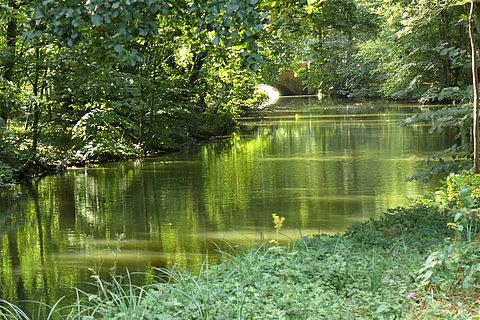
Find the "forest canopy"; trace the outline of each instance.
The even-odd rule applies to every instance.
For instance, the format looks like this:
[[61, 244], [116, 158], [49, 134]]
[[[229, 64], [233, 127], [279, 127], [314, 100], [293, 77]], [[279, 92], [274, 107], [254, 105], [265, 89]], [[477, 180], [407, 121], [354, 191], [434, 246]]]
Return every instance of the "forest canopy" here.
[[[450, 103], [470, 102], [472, 98], [470, 46], [468, 32], [469, 1], [311, 0], [290, 1], [286, 0], [121, 0], [56, 1], [0, 0], [0, 185], [9, 187], [18, 176], [33, 176], [56, 164], [83, 164], [87, 162], [113, 160], [178, 148], [182, 145], [196, 140], [225, 135], [235, 129], [238, 117], [260, 105], [265, 97], [256, 89], [259, 83], [274, 84], [282, 70], [289, 70], [302, 79], [304, 86], [329, 96], [349, 98], [378, 98], [411, 101]], [[475, 25], [476, 37], [480, 34], [477, 21]]]

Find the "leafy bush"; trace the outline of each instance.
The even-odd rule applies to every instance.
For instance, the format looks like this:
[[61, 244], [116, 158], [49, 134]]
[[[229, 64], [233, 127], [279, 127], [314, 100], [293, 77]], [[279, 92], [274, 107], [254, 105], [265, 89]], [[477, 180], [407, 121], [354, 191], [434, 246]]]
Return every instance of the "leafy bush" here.
[[440, 290], [446, 293], [451, 293], [452, 291], [467, 290], [476, 290], [480, 289], [480, 242], [465, 243], [465, 242], [448, 243], [430, 254], [423, 266], [417, 273], [417, 279], [419, 286], [429, 290]]
[[98, 161], [103, 162], [125, 159], [137, 155], [135, 146], [129, 142], [118, 140], [117, 141], [112, 138], [96, 137], [84, 145], [80, 148], [76, 147], [72, 152], [75, 151], [73, 159], [79, 163], [92, 162]]
[[256, 89], [257, 82], [251, 73], [247, 71], [234, 73], [230, 71], [225, 71], [217, 75], [211, 75], [207, 84], [208, 89], [205, 97], [206, 109], [203, 115], [207, 125], [206, 130], [212, 135], [225, 135], [230, 133], [235, 129], [237, 124], [236, 119], [243, 114], [254, 109], [266, 101], [266, 96]]
[[451, 230], [456, 231], [457, 237], [436, 248], [429, 256], [424, 265], [417, 273], [417, 278], [421, 287], [431, 290], [439, 290], [445, 292], [464, 290], [476, 290], [480, 288], [480, 249], [477, 230], [479, 217], [480, 195], [480, 176], [468, 172], [461, 174], [452, 174], [447, 178], [443, 187], [435, 193], [435, 202], [440, 210], [449, 214], [451, 220], [448, 224]]
[[410, 249], [414, 248], [425, 253], [431, 247], [442, 242], [447, 237], [454, 236], [454, 231], [447, 228], [447, 224], [452, 220], [449, 214], [441, 211], [429, 200], [424, 200], [424, 203], [418, 203], [410, 208], [399, 207], [394, 209], [389, 209], [386, 215], [377, 218], [373, 218], [366, 222], [352, 226], [345, 234], [345, 238], [354, 239], [364, 245], [387, 248], [395, 244]]
[[406, 119], [402, 124], [404, 126], [413, 126], [419, 124], [427, 124], [431, 125], [429, 132], [442, 133], [446, 132], [451, 133], [455, 140], [455, 144], [431, 156], [423, 161], [426, 170], [415, 175], [407, 180], [413, 180], [428, 181], [437, 176], [446, 175], [453, 172], [460, 172], [472, 168], [471, 160], [472, 148], [470, 140], [470, 135], [472, 122], [471, 117], [471, 108], [468, 106], [460, 106], [458, 107], [446, 107], [436, 110], [412, 116]]
[[18, 149], [8, 141], [0, 140], [0, 194], [12, 197], [16, 197], [20, 193], [17, 183], [18, 178], [25, 173], [25, 164], [31, 159], [29, 153]]
[[0, 161], [0, 189], [10, 189], [14, 187], [15, 185], [15, 178], [14, 169], [12, 168], [8, 165]]
[[469, 171], [465, 171], [460, 174], [450, 174], [445, 180], [443, 187], [435, 192], [435, 200], [441, 207], [445, 208], [447, 207], [452, 210], [457, 209], [460, 207], [470, 209], [477, 208], [480, 204], [480, 176]]

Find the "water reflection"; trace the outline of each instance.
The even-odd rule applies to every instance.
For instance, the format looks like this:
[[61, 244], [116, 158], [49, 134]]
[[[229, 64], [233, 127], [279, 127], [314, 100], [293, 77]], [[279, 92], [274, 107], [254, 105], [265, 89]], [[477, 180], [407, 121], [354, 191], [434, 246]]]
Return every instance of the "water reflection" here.
[[[150, 270], [155, 266], [181, 265], [194, 269], [204, 261], [206, 252], [212, 260], [216, 260], [215, 243], [251, 244], [261, 239], [275, 236], [271, 216], [274, 211], [287, 219], [281, 236], [286, 240], [313, 233], [342, 231], [354, 222], [373, 216], [388, 208], [407, 203], [405, 199], [431, 190], [431, 185], [403, 182], [417, 170], [419, 160], [443, 148], [449, 139], [448, 135], [429, 135], [427, 127], [400, 128], [397, 123], [407, 114], [423, 112], [422, 108], [410, 105], [342, 104], [309, 100], [289, 99], [272, 110], [247, 120], [241, 136], [196, 147], [184, 152], [159, 158], [130, 161], [93, 168], [70, 170], [63, 176], [52, 176], [32, 185], [19, 202], [6, 206], [0, 216], [0, 297], [13, 301], [22, 298], [40, 298], [51, 304], [72, 288], [89, 279], [92, 270], [107, 270], [115, 263], [130, 270]], [[117, 257], [112, 253], [118, 245], [117, 235], [122, 233], [128, 237]], [[148, 272], [142, 278], [151, 278]]]

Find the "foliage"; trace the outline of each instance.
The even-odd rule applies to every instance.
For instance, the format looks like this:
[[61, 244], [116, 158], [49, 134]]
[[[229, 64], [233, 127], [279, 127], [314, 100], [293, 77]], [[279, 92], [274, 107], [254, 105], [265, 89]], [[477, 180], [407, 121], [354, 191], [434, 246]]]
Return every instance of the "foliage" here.
[[463, 19], [464, 9], [460, 7], [450, 7], [446, 2], [414, 1], [407, 4], [403, 2], [377, 2], [371, 8], [383, 16], [381, 28], [377, 38], [369, 39], [370, 45], [364, 48], [375, 47], [377, 51], [368, 50], [364, 54], [374, 54], [369, 58], [377, 63], [375, 72], [381, 82], [380, 89], [384, 96], [396, 99], [417, 99], [423, 102], [432, 101], [458, 101], [465, 98], [471, 100], [467, 94], [469, 81], [469, 66], [466, 29], [466, 23]]
[[19, 93], [20, 90], [12, 82], [7, 80], [0, 76], [0, 120], [0, 128], [5, 126], [5, 120], [8, 116], [12, 109], [14, 109], [16, 104], [23, 100]]
[[417, 278], [421, 287], [430, 290], [440, 290], [448, 293], [463, 290], [467, 291], [476, 290], [480, 287], [480, 255], [477, 230], [478, 220], [478, 210], [480, 203], [480, 176], [468, 172], [461, 174], [451, 174], [447, 179], [444, 187], [435, 193], [435, 202], [441, 210], [448, 212], [452, 220], [447, 226], [456, 231], [457, 237], [453, 242], [449, 242], [432, 252], [421, 269], [417, 272]]
[[456, 210], [456, 208], [474, 209], [480, 205], [480, 177], [477, 175], [470, 172], [463, 172], [460, 174], [450, 174], [445, 181], [444, 187], [439, 190], [435, 193], [435, 201], [439, 204], [441, 208], [447, 208], [450, 210]]
[[460, 106], [458, 107], [446, 107], [409, 117], [402, 122], [402, 126], [412, 126], [425, 124], [430, 125], [429, 132], [434, 133], [450, 132], [455, 138], [455, 144], [439, 152], [432, 155], [422, 162], [427, 171], [418, 173], [407, 180], [414, 180], [427, 181], [436, 176], [443, 175], [453, 172], [460, 172], [471, 168], [471, 158], [472, 148], [470, 139], [471, 133], [472, 121], [471, 108], [467, 106]]
[[61, 301], [61, 299], [52, 307], [40, 304], [38, 304], [37, 315], [30, 316], [23, 310], [19, 307], [5, 300], [0, 298], [0, 315], [2, 319], [9, 320], [29, 320], [40, 319], [51, 320], [60, 317], [57, 309], [61, 309], [58, 306]]
[[417, 279], [419, 286], [428, 290], [439, 290], [449, 293], [460, 290], [478, 290], [480, 287], [480, 251], [478, 246], [478, 242], [472, 242], [467, 244], [463, 243], [455, 243], [446, 245], [438, 250], [429, 255], [422, 268], [417, 273]]
[[[429, 1], [397, 2], [350, 0], [303, 1], [237, 1], [184, 0], [90, 1], [84, 5], [69, 1], [4, 1], [0, 29], [0, 116], [7, 126], [24, 128], [24, 133], [16, 138], [15, 147], [32, 150], [32, 157], [51, 164], [61, 160], [72, 163], [113, 160], [178, 148], [195, 140], [227, 135], [237, 127], [236, 119], [262, 102], [263, 98], [254, 89], [260, 81], [273, 82], [282, 70], [291, 70], [305, 80], [304, 85], [328, 94], [354, 98], [382, 97], [396, 99], [431, 101], [469, 101], [469, 64], [463, 7]], [[117, 152], [113, 147], [118, 140], [121, 147]]]
[[236, 117], [262, 102], [255, 90], [257, 82], [253, 75], [263, 61], [257, 39], [269, 22], [269, 18], [260, 2], [254, 1], [121, 1], [90, 1], [84, 5], [67, 1], [2, 1], [2, 19], [0, 25], [0, 124], [9, 126], [14, 134], [24, 132], [14, 138], [17, 149], [30, 150], [34, 159], [51, 165], [59, 161], [76, 164], [97, 161], [110, 161], [168, 149], [177, 149], [186, 143], [232, 132], [236, 127]]
[[478, 175], [467, 172], [460, 174], [450, 174], [446, 180], [446, 187], [436, 192], [435, 197], [436, 202], [445, 210], [449, 210], [454, 213], [455, 221], [459, 223], [459, 225], [451, 226], [462, 233], [466, 232], [465, 239], [470, 241], [477, 236], [471, 232], [477, 228], [466, 227], [476, 223], [477, 218], [476, 209], [479, 205], [480, 197], [480, 178]]
[[398, 246], [402, 246], [409, 249], [413, 247], [421, 252], [425, 252], [433, 246], [441, 243], [445, 238], [454, 234], [453, 230], [449, 230], [446, 226], [451, 220], [451, 216], [440, 212], [430, 203], [419, 203], [409, 208], [404, 208], [400, 207], [393, 209], [389, 209], [386, 215], [371, 220], [367, 223], [357, 224], [353, 226], [346, 232], [345, 237], [355, 239], [367, 246], [388, 248], [394, 245]]
[[9, 189], [14, 188], [15, 184], [15, 180], [14, 171], [10, 166], [0, 161], [0, 189]]
[[369, 1], [332, 0], [311, 2], [305, 8], [281, 4], [272, 10], [272, 31], [266, 34], [265, 45], [269, 62], [264, 71], [272, 78], [282, 69], [291, 69], [304, 80], [304, 85], [319, 90], [324, 94], [335, 95], [353, 98], [383, 97], [388, 99], [450, 102], [471, 101], [470, 65], [467, 29], [465, 17], [466, 12], [463, 7], [446, 1]]
[[2, 138], [0, 141], [0, 196], [17, 197], [20, 193], [17, 183], [19, 175], [19, 167], [28, 162], [30, 158], [28, 152], [23, 152], [15, 147], [7, 138], [11, 134], [7, 132], [3, 132], [0, 127], [0, 137]]
[[267, 64], [263, 70], [265, 78], [274, 80], [281, 70], [293, 70], [295, 74], [302, 78], [306, 87], [317, 89], [326, 94], [354, 97], [361, 95], [377, 96], [375, 85], [370, 80], [369, 70], [373, 67], [366, 63], [362, 63], [362, 58], [357, 55], [358, 51], [357, 46], [375, 33], [377, 18], [356, 1], [348, 0], [330, 0], [326, 1], [308, 2], [306, 6], [281, 4], [274, 7], [271, 12], [272, 26], [266, 34], [264, 41], [266, 49]]

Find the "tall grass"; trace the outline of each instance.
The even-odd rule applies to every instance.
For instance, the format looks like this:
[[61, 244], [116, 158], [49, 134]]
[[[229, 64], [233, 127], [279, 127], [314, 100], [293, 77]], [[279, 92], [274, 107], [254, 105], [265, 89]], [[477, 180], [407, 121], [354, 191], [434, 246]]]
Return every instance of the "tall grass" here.
[[73, 319], [83, 320], [94, 319], [145, 319], [146, 311], [142, 306], [142, 301], [149, 286], [137, 286], [132, 281], [131, 274], [127, 271], [125, 276], [112, 275], [110, 281], [104, 280], [96, 273], [91, 277], [95, 280], [91, 284], [94, 290], [90, 292], [76, 289], [76, 301], [70, 308], [70, 312], [63, 318], [68, 320]]
[[5, 320], [51, 320], [61, 318], [60, 314], [61, 310], [60, 304], [63, 298], [60, 299], [52, 306], [39, 302], [35, 301], [29, 301], [31, 306], [32, 314], [28, 315], [26, 312], [16, 305], [10, 302], [0, 298], [0, 319]]
[[7, 319], [30, 320], [29, 316], [22, 310], [20, 308], [13, 304], [5, 300], [1, 299], [0, 300], [0, 315], [3, 319]]

